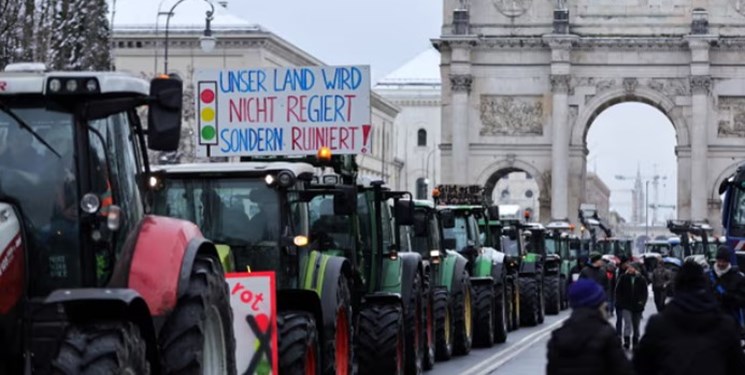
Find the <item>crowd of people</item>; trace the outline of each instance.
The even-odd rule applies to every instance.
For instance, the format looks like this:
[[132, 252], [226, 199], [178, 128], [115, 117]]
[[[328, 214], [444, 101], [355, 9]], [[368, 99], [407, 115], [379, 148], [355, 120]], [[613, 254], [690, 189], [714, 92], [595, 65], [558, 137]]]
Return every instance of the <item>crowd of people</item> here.
[[[716, 255], [716, 262], [709, 270], [694, 261], [685, 261], [680, 269], [674, 272], [659, 263], [654, 270], [645, 270], [644, 266], [629, 259], [621, 259], [620, 265], [606, 265], [601, 255], [595, 253], [572, 269], [567, 294], [573, 312], [562, 326], [553, 332], [548, 344], [547, 375], [569, 374], [573, 375], [594, 374], [683, 375], [691, 374], [724, 375], [745, 374], [745, 354], [742, 344], [745, 333], [745, 277], [738, 267], [730, 264], [731, 252], [726, 246], [721, 246]], [[644, 316], [650, 283], [653, 291], [656, 311], [647, 321], [643, 336], [639, 330]], [[616, 319], [614, 328], [608, 321], [614, 314]]]

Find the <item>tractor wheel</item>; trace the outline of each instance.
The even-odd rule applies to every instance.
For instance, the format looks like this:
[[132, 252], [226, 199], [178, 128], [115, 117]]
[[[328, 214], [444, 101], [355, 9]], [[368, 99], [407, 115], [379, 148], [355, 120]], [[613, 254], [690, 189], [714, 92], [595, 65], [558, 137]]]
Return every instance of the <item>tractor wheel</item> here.
[[162, 368], [165, 375], [176, 374], [182, 375], [189, 374], [199, 375], [204, 374], [236, 374], [235, 353], [235, 340], [233, 332], [233, 317], [229, 299], [228, 289], [220, 262], [212, 256], [198, 254], [194, 260], [186, 293], [180, 297], [175, 308], [168, 316], [160, 332], [159, 341]]
[[435, 290], [433, 298], [433, 312], [435, 325], [436, 359], [439, 361], [445, 361], [450, 359], [453, 351], [454, 329], [454, 325], [452, 321], [452, 312], [447, 290]]
[[422, 283], [420, 272], [416, 272], [411, 288], [409, 300], [404, 306], [405, 322], [404, 321], [405, 337], [405, 356], [406, 374], [413, 375], [418, 375], [422, 373], [423, 369], [424, 345], [424, 334], [422, 295], [421, 291]]
[[363, 308], [359, 315], [357, 342], [359, 365], [359, 374], [364, 375], [376, 375], [383, 374], [402, 375], [404, 371], [404, 349], [405, 343], [403, 319], [403, 315], [400, 307], [395, 305], [373, 305]]
[[469, 274], [464, 270], [461, 276], [460, 288], [457, 290], [453, 290], [453, 322], [455, 327], [454, 354], [459, 355], [465, 355], [469, 353], [471, 349], [473, 337], [472, 322], [472, 291]]
[[425, 320], [424, 325], [425, 329], [423, 338], [424, 347], [423, 370], [430, 370], [434, 367], [436, 358], [435, 328], [434, 305], [434, 294], [432, 290], [431, 277], [431, 273], [424, 274], [423, 302], [425, 300], [424, 313]]
[[306, 374], [311, 375], [320, 374], [320, 360], [319, 353], [320, 349], [315, 320], [310, 313], [301, 311], [287, 311], [279, 314], [277, 318], [278, 334], [279, 374], [300, 375]]
[[520, 308], [520, 326], [535, 326], [539, 323], [540, 307], [540, 293], [538, 284], [534, 277], [519, 277]]
[[494, 336], [494, 341], [497, 343], [504, 343], [507, 338], [509, 319], [507, 308], [506, 280], [495, 288], [495, 313]]
[[340, 276], [337, 282], [337, 300], [336, 318], [333, 326], [324, 327], [325, 331], [323, 347], [325, 359], [323, 363], [323, 375], [344, 375], [353, 373], [354, 353], [353, 349], [352, 320], [351, 295], [348, 282], [346, 277]]
[[543, 324], [545, 319], [545, 290], [543, 282], [541, 277], [536, 276], [536, 284], [538, 287], [538, 307], [539, 305], [538, 312], [538, 324]]
[[518, 325], [514, 324], [517, 322], [517, 307], [515, 299], [515, 290], [512, 281], [508, 281], [506, 285], [505, 292], [507, 295], [506, 299], [507, 305], [506, 304], [507, 314], [507, 326], [509, 331], [513, 331], [517, 329]]
[[556, 315], [560, 313], [561, 307], [561, 299], [560, 282], [558, 276], [551, 276], [544, 279], [544, 288], [545, 306], [546, 306], [545, 310], [546, 314], [551, 315]]
[[494, 287], [490, 284], [473, 285], [474, 307], [474, 314], [473, 321], [476, 327], [473, 340], [475, 346], [487, 348], [492, 346], [494, 342], [494, 301]]
[[562, 276], [560, 278], [560, 283], [559, 287], [560, 293], [560, 301], [561, 311], [566, 310], [569, 306], [568, 307], [567, 290], [567, 282], [566, 277]]
[[130, 322], [108, 322], [102, 323], [78, 326], [71, 326], [66, 332], [56, 357], [52, 362], [52, 375], [66, 375], [123, 374], [150, 374], [150, 366], [146, 357], [146, 343], [137, 326]]

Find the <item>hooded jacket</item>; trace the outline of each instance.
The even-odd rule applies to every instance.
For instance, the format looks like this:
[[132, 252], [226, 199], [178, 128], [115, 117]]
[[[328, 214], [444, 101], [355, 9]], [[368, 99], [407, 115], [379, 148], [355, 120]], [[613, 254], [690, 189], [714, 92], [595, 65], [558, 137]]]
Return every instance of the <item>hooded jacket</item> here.
[[622, 375], [633, 374], [632, 366], [625, 355], [615, 331], [597, 308], [581, 308], [573, 311], [571, 317], [558, 329], [553, 332], [548, 343], [548, 361], [546, 371], [546, 375]]
[[734, 320], [721, 312], [716, 301], [709, 290], [703, 288], [694, 290], [679, 290], [675, 297], [667, 306], [663, 313], [651, 317], [634, 356], [634, 367], [638, 375], [663, 375], [667, 374], [686, 375], [729, 375], [742, 374], [745, 367], [745, 355], [740, 346], [740, 338]]
[[648, 285], [646, 280], [639, 272], [635, 275], [627, 274], [625, 273], [619, 277], [615, 292], [615, 296], [616, 306], [621, 309], [636, 312], [643, 312], [645, 306], [648, 298]]

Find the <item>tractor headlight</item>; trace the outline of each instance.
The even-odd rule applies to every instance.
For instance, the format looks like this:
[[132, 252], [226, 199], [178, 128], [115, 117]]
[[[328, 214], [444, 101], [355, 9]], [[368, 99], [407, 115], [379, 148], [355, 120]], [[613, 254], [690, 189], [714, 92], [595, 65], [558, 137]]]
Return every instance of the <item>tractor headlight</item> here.
[[59, 89], [60, 91], [62, 85], [60, 80], [58, 79], [51, 79], [49, 83], [49, 90], [52, 92], [59, 92]]
[[96, 92], [98, 89], [98, 84], [96, 80], [94, 79], [89, 79], [86, 83], [86, 87], [87, 91], [92, 92]]
[[90, 193], [86, 193], [82, 198], [80, 203], [81, 209], [85, 212], [89, 214], [94, 214], [99, 210], [101, 203], [100, 199], [97, 194]]
[[278, 174], [277, 178], [279, 182], [279, 185], [286, 188], [291, 186], [293, 185], [295, 181], [295, 177], [293, 173], [289, 171], [282, 171]]
[[269, 174], [265, 176], [265, 181], [268, 186], [270, 186], [274, 184], [275, 180], [274, 176], [270, 174]]
[[78, 87], [78, 84], [76, 80], [71, 80], [73, 79], [69, 80], [65, 83], [65, 87], [67, 91], [72, 92], [76, 91]]

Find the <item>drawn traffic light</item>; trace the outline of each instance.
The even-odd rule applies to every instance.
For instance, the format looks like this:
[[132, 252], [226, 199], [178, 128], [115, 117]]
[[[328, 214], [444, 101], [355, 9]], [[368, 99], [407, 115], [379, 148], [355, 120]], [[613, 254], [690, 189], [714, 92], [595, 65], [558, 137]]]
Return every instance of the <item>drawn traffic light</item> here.
[[217, 104], [217, 82], [213, 81], [202, 81], [198, 83], [198, 114], [197, 112], [199, 134], [198, 132], [198, 145], [218, 145], [218, 129], [217, 125], [218, 121]]

